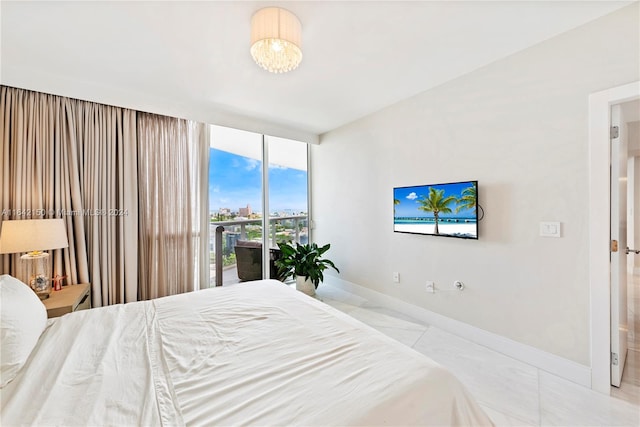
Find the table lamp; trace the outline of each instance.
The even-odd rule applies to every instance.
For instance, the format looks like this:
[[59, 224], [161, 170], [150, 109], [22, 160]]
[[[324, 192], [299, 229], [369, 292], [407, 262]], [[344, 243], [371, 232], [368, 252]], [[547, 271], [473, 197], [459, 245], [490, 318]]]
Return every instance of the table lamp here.
[[68, 243], [65, 224], [63, 219], [33, 219], [29, 220], [5, 220], [0, 223], [0, 254], [28, 252], [20, 257], [26, 265], [26, 272], [23, 277], [18, 277], [33, 289], [40, 299], [47, 299], [51, 291], [51, 266], [48, 253], [41, 251], [68, 247]]

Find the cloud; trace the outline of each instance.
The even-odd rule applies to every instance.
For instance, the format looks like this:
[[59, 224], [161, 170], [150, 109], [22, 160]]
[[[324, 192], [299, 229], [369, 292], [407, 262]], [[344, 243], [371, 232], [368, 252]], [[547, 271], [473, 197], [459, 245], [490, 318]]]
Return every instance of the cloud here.
[[219, 193], [220, 191], [220, 187], [218, 186], [214, 186], [212, 190], [213, 193]]
[[285, 170], [290, 169], [285, 166], [280, 165], [272, 163], [269, 164], [269, 169], [276, 169]]
[[246, 165], [245, 168], [248, 171], [250, 171], [255, 169], [259, 167], [261, 162], [260, 161], [255, 159], [251, 159], [245, 158]]
[[405, 197], [410, 200], [414, 200], [418, 198], [417, 194], [414, 192], [412, 192]]

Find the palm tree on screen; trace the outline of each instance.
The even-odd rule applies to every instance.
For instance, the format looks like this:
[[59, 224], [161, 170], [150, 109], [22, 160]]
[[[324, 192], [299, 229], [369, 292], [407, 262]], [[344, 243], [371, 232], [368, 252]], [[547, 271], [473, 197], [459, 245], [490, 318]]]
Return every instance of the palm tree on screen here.
[[474, 184], [462, 191], [461, 196], [458, 200], [458, 205], [456, 209], [456, 213], [457, 213], [464, 209], [472, 209], [474, 213], [476, 212], [477, 202], [477, 192], [476, 185]]
[[395, 206], [400, 204], [400, 200], [394, 198], [394, 215], [396, 211], [395, 209]]
[[448, 206], [452, 203], [458, 202], [456, 196], [449, 196], [445, 197], [445, 193], [444, 189], [438, 190], [432, 187], [429, 187], [429, 193], [428, 197], [423, 195], [416, 201], [421, 205], [417, 209], [427, 212], [431, 212], [434, 214], [435, 224], [434, 234], [439, 234], [438, 223], [440, 213], [451, 213], [452, 209]]

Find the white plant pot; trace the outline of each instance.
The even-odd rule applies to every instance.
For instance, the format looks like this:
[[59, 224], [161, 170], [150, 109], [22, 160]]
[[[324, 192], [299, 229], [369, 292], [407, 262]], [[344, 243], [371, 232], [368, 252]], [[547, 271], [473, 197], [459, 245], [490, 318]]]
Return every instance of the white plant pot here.
[[296, 289], [308, 295], [313, 296], [315, 295], [315, 287], [312, 281], [305, 276], [296, 276]]

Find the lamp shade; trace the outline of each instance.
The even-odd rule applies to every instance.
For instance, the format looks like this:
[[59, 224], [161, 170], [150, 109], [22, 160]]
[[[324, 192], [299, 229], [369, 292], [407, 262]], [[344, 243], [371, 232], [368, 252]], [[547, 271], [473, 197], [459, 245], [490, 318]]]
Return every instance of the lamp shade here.
[[301, 23], [295, 15], [286, 9], [274, 7], [259, 9], [251, 18], [251, 54], [256, 63], [265, 70], [275, 73], [282, 73], [290, 71], [298, 67], [302, 59], [301, 42]]
[[8, 220], [2, 221], [0, 231], [0, 254], [36, 251], [64, 248], [69, 246], [67, 237], [65, 224], [63, 219], [33, 219], [31, 220]]

